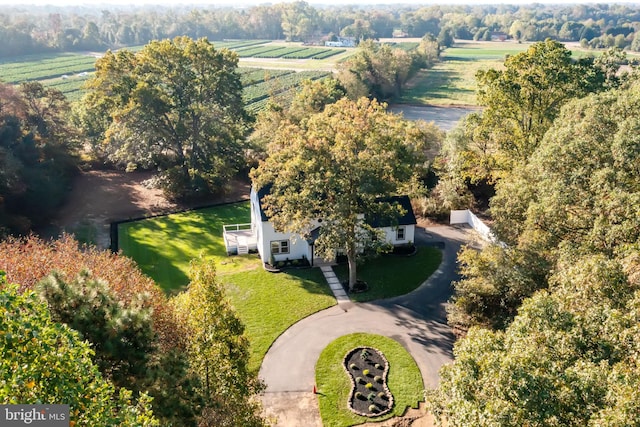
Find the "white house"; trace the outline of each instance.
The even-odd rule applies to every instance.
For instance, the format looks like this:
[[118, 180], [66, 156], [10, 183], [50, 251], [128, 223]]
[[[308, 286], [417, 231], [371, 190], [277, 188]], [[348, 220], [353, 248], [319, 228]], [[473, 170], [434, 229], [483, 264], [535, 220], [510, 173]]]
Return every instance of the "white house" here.
[[325, 41], [325, 46], [328, 47], [356, 47], [357, 45], [357, 40], [353, 37], [337, 37], [337, 40], [333, 41]]
[[[275, 261], [295, 260], [307, 259], [312, 265], [316, 256], [314, 252], [314, 243], [320, 233], [320, 225], [311, 231], [311, 236], [306, 239], [302, 236], [290, 233], [282, 233], [276, 231], [262, 207], [262, 199], [268, 192], [267, 187], [257, 191], [252, 187], [250, 198], [251, 208], [251, 223], [224, 226], [224, 237], [227, 254], [246, 253], [251, 250], [257, 250], [263, 263], [268, 263], [272, 255]], [[408, 196], [397, 196], [384, 200], [398, 203], [406, 213], [391, 225], [391, 221], [373, 221], [372, 226], [384, 230], [387, 242], [395, 246], [401, 246], [414, 242], [416, 219]]]

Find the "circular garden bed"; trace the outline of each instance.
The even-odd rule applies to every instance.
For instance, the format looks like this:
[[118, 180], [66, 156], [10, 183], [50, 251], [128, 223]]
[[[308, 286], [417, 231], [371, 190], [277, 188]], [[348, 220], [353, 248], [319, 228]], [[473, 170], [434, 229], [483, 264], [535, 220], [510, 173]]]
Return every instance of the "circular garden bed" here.
[[393, 397], [387, 385], [387, 376], [389, 369], [389, 362], [379, 350], [369, 347], [358, 347], [348, 352], [344, 359], [343, 365], [351, 381], [352, 388], [348, 398], [348, 405], [351, 411], [361, 416], [372, 417], [383, 415], [392, 410], [394, 401]]

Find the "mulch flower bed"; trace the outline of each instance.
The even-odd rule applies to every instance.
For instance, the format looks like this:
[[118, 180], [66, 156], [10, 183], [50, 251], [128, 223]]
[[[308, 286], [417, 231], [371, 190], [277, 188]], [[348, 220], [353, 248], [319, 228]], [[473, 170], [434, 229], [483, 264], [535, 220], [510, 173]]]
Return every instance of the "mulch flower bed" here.
[[392, 410], [393, 406], [393, 397], [387, 385], [387, 376], [389, 368], [388, 361], [380, 351], [369, 347], [358, 347], [348, 352], [342, 364], [351, 380], [352, 389], [348, 399], [348, 406], [355, 413], [362, 416], [370, 417], [381, 416]]

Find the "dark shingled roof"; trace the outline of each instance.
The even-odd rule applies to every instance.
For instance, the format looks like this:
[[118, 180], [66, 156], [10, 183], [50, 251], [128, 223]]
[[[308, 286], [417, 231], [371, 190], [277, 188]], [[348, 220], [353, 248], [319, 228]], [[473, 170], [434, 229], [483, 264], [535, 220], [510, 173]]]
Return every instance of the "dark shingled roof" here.
[[269, 194], [273, 185], [269, 184], [258, 190], [257, 194], [259, 203], [259, 207], [261, 216], [261, 220], [264, 222], [268, 222], [269, 218], [266, 214], [263, 207], [263, 197]]
[[370, 225], [376, 228], [400, 225], [416, 225], [417, 221], [409, 198], [406, 194], [401, 196], [395, 196], [378, 199], [382, 202], [389, 203], [393, 205], [397, 204], [400, 205], [405, 213], [401, 217], [395, 218], [384, 218], [375, 217], [367, 220]]
[[[370, 225], [377, 228], [399, 225], [413, 225], [417, 224], [416, 218], [409, 199], [407, 195], [395, 196], [379, 199], [381, 202], [385, 202], [393, 204], [399, 204], [406, 213], [402, 216], [397, 218], [397, 222], [393, 221], [393, 218], [379, 218], [375, 217], [369, 220]], [[262, 200], [264, 196], [269, 194], [272, 187], [270, 184], [263, 187], [257, 192], [261, 217], [262, 221], [266, 223], [269, 219], [264, 210], [262, 204]]]

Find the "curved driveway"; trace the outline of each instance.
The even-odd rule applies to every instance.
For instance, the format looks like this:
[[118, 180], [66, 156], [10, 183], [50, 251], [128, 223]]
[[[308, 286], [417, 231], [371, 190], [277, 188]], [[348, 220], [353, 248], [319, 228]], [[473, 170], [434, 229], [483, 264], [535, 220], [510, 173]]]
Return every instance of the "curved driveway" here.
[[438, 270], [416, 290], [403, 296], [373, 302], [334, 306], [310, 316], [293, 325], [274, 342], [264, 359], [259, 375], [267, 386], [263, 399], [266, 415], [277, 419], [277, 426], [321, 426], [315, 396], [312, 392], [315, 381], [315, 365], [323, 349], [334, 340], [344, 335], [357, 332], [373, 333], [393, 338], [404, 346], [414, 358], [421, 371], [426, 387], [435, 387], [438, 382], [438, 370], [442, 365], [451, 361], [454, 338], [446, 322], [445, 304], [452, 294], [451, 282], [456, 280], [456, 256], [460, 246], [469, 240], [469, 230], [442, 226], [416, 229], [416, 245], [443, 246], [443, 260]]

